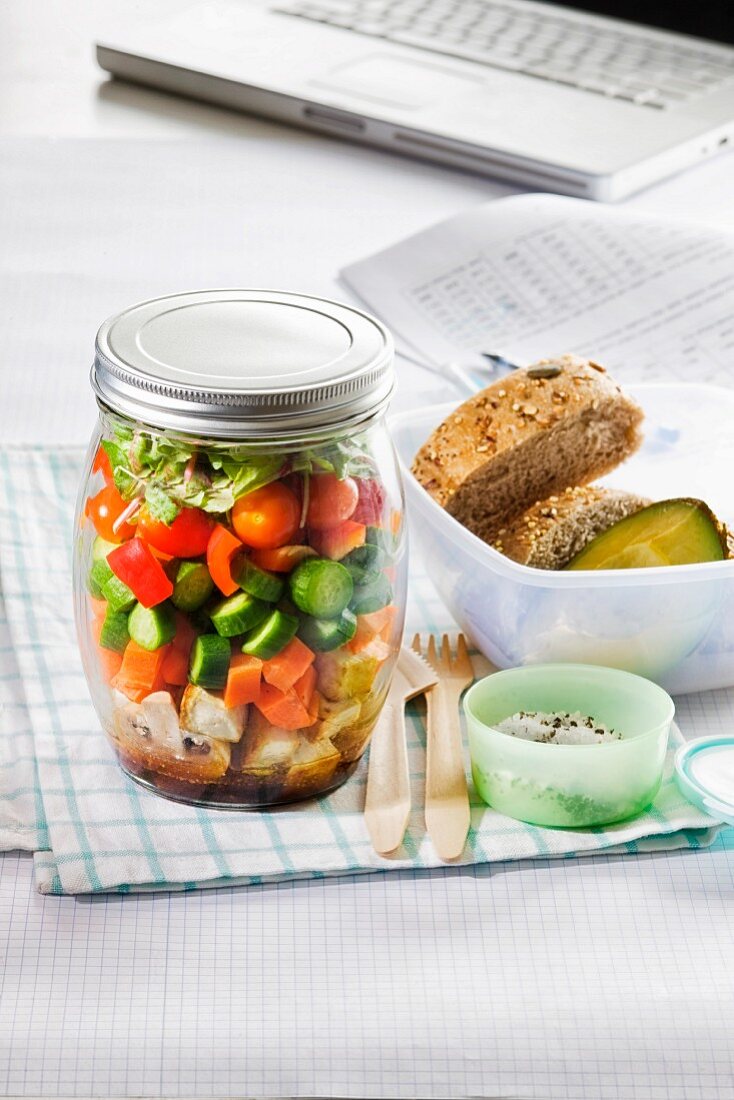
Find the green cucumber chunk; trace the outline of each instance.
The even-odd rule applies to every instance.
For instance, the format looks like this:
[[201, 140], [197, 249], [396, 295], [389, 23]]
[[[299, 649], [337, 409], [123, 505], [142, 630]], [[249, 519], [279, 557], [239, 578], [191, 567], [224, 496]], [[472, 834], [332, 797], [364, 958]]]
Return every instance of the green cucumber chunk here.
[[310, 616], [303, 619], [299, 627], [298, 635], [304, 643], [314, 650], [323, 652], [336, 649], [352, 640], [357, 630], [357, 618], [349, 609], [345, 609], [338, 619], [318, 619]]
[[192, 648], [189, 673], [189, 679], [191, 683], [208, 689], [217, 690], [225, 687], [229, 668], [231, 652], [229, 640], [216, 634], [208, 634], [197, 637]]
[[289, 615], [276, 609], [272, 611], [262, 623], [248, 634], [242, 646], [242, 652], [265, 660], [272, 658], [284, 648], [294, 637], [299, 627], [299, 620], [294, 616]]
[[356, 548], [346, 555], [340, 562], [352, 572], [355, 568], [378, 571], [388, 564], [383, 548], [375, 543], [367, 542], [361, 546]]
[[117, 611], [128, 611], [133, 607], [136, 602], [136, 597], [130, 588], [115, 575], [113, 573], [101, 586], [102, 595], [108, 602], [111, 609]]
[[354, 596], [350, 605], [352, 611], [357, 615], [370, 613], [381, 609], [391, 603], [393, 597], [391, 584], [383, 573], [376, 574], [366, 583], [355, 587]]
[[96, 536], [92, 545], [92, 561], [106, 560], [108, 554], [113, 550], [118, 548], [120, 544], [106, 540], [100, 536]]
[[280, 599], [284, 590], [284, 581], [276, 575], [260, 568], [248, 559], [244, 558], [238, 573], [235, 578], [240, 588], [245, 592], [259, 599], [274, 603]]
[[211, 620], [218, 634], [225, 638], [234, 637], [258, 626], [266, 617], [270, 610], [267, 604], [244, 591], [220, 602], [210, 613]]
[[121, 653], [125, 650], [130, 638], [127, 613], [113, 610], [108, 607], [100, 634], [99, 643], [102, 647]]
[[348, 570], [353, 581], [354, 589], [375, 583], [377, 579], [382, 575], [379, 571], [354, 563], [348, 563], [342, 562]]
[[180, 610], [189, 612], [197, 610], [205, 603], [212, 593], [214, 584], [206, 564], [195, 561], [184, 561], [179, 564], [174, 579], [174, 590], [171, 598], [173, 605]]
[[157, 649], [171, 641], [176, 633], [175, 621], [171, 609], [164, 603], [148, 609], [140, 603], [136, 603], [129, 615], [128, 626], [130, 637], [144, 649], [152, 651]]
[[106, 560], [103, 558], [94, 560], [88, 576], [88, 588], [92, 596], [97, 599], [103, 598], [103, 586], [114, 575]]
[[322, 558], [304, 560], [290, 575], [290, 592], [292, 600], [301, 611], [318, 618], [337, 618], [349, 604], [353, 594], [354, 582], [348, 569], [342, 563]]

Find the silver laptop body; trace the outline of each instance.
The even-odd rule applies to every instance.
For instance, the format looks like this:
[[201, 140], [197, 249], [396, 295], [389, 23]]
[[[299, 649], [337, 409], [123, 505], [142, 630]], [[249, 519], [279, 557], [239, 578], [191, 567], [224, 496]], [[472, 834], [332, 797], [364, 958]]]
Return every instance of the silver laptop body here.
[[330, 134], [537, 187], [612, 202], [734, 145], [734, 51], [730, 0], [699, 0], [680, 7], [696, 36], [592, 13], [579, 6], [633, 11], [642, 17], [654, 1], [574, 0], [572, 5], [518, 0], [249, 0], [203, 0], [156, 25], [136, 25], [96, 46], [100, 66], [119, 77]]

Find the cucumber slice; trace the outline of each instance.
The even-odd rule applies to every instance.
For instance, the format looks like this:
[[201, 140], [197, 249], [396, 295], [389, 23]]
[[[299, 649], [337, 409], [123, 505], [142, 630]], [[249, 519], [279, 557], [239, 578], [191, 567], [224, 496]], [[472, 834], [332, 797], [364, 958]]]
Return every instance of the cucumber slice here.
[[256, 627], [265, 619], [269, 612], [269, 607], [265, 602], [256, 598], [245, 592], [241, 592], [219, 603], [210, 613], [211, 620], [218, 634], [227, 638], [241, 634]]
[[301, 640], [312, 649], [323, 652], [336, 649], [352, 640], [357, 630], [357, 618], [349, 609], [345, 609], [338, 619], [317, 619], [309, 616], [301, 622], [298, 633]]
[[390, 583], [383, 573], [376, 574], [369, 582], [356, 587], [350, 606], [352, 611], [357, 615], [370, 613], [381, 609], [389, 604], [392, 600], [392, 589]]
[[571, 570], [583, 570], [641, 568], [698, 563], [721, 560], [730, 556], [726, 536], [718, 520], [705, 503], [693, 498], [677, 498], [654, 503], [620, 520], [592, 539], [570, 562], [565, 568]]
[[174, 578], [174, 590], [171, 598], [174, 606], [183, 611], [191, 612], [200, 608], [210, 596], [214, 588], [214, 584], [208, 569], [204, 562], [188, 561], [183, 561], [179, 565]]
[[129, 616], [128, 627], [131, 638], [144, 649], [152, 651], [157, 649], [171, 641], [175, 635], [176, 631], [174, 616], [170, 608], [165, 604], [161, 604], [149, 609], [145, 608], [141, 603], [136, 603]]
[[392, 532], [376, 526], [369, 526], [366, 528], [365, 541], [366, 544], [373, 545], [389, 553], [393, 552], [395, 541]]
[[92, 557], [93, 561], [106, 560], [107, 556], [113, 549], [117, 549], [121, 545], [104, 539], [100, 536], [96, 536], [92, 546]]
[[266, 660], [271, 658], [281, 651], [296, 634], [299, 624], [298, 619], [276, 609], [272, 611], [262, 624], [248, 634], [242, 647], [242, 652]]
[[130, 588], [115, 575], [113, 573], [101, 586], [102, 595], [108, 602], [111, 609], [115, 611], [129, 611], [136, 602], [136, 597]]
[[196, 685], [214, 690], [225, 688], [230, 661], [231, 652], [229, 640], [216, 634], [208, 634], [197, 637], [192, 648], [189, 673], [189, 681]]
[[340, 562], [351, 571], [356, 567], [366, 570], [373, 570], [378, 571], [388, 564], [387, 557], [383, 548], [375, 543], [365, 542], [365, 544], [352, 550]]
[[106, 560], [102, 558], [94, 561], [88, 575], [88, 588], [92, 596], [97, 599], [103, 598], [103, 585], [114, 575]]
[[100, 646], [120, 653], [124, 651], [130, 639], [128, 624], [128, 615], [123, 612], [112, 610], [108, 607], [100, 634], [99, 641]]
[[301, 611], [318, 618], [337, 618], [349, 604], [353, 594], [354, 582], [348, 569], [342, 563], [322, 558], [304, 560], [290, 575], [290, 593], [294, 603]]
[[382, 575], [379, 571], [353, 563], [348, 564], [344, 563], [352, 578], [355, 590], [358, 588], [373, 584]]
[[259, 599], [274, 603], [278, 601], [283, 594], [285, 585], [283, 580], [274, 574], [262, 569], [245, 557], [235, 579], [242, 590]]

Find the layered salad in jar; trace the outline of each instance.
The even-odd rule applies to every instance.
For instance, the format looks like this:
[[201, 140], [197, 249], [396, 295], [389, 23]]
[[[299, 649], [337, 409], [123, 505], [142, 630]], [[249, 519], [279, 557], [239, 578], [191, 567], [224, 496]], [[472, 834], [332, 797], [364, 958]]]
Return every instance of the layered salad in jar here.
[[357, 766], [384, 700], [403, 628], [404, 538], [400, 489], [381, 479], [368, 432], [299, 449], [246, 444], [194, 443], [105, 415], [82, 508], [80, 561], [84, 576], [77, 609], [83, 656], [97, 706], [123, 767], [133, 778], [171, 797], [211, 804], [257, 806], [305, 798], [335, 788]]

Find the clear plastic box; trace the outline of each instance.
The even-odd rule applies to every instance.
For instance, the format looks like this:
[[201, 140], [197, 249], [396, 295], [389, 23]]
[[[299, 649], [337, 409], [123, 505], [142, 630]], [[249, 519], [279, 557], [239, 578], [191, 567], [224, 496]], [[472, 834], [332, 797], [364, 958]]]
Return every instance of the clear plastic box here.
[[[410, 473], [411, 460], [422, 443], [458, 402], [406, 412], [391, 419], [391, 430], [403, 469], [414, 548], [423, 554], [428, 574], [459, 626], [499, 669], [543, 662], [580, 662], [612, 666], [647, 676], [674, 694], [734, 686], [734, 560], [675, 567], [583, 572], [552, 572], [519, 565], [486, 545], [436, 504]], [[734, 390], [695, 384], [647, 384], [627, 388], [645, 411], [644, 442], [639, 452], [603, 482], [656, 499], [687, 496], [703, 498], [723, 521], [734, 524]]]

